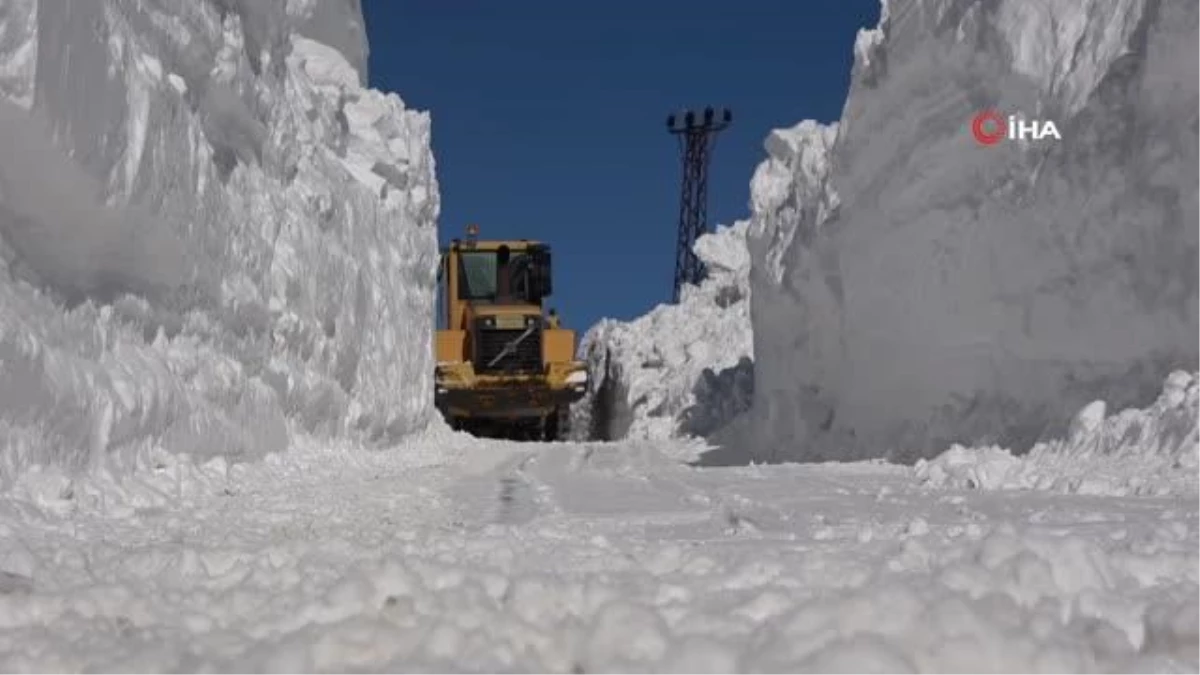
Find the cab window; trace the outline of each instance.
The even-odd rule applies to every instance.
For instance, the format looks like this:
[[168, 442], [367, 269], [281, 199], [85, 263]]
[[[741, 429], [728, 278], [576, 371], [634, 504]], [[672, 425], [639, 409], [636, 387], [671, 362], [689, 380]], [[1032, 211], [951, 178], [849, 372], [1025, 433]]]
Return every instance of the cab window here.
[[460, 252], [459, 299], [476, 300], [494, 300], [497, 292], [497, 261], [495, 252], [485, 251]]

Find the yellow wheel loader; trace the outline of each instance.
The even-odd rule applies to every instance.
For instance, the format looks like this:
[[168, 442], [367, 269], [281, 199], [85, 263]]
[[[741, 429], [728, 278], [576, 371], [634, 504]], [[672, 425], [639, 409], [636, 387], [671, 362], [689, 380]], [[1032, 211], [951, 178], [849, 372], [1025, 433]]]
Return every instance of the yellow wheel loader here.
[[560, 327], [554, 311], [544, 314], [544, 301], [552, 292], [550, 247], [540, 242], [524, 240], [504, 241], [480, 241], [477, 226], [470, 226], [465, 240], [456, 239], [443, 250], [439, 270], [439, 326], [436, 336], [435, 405], [453, 428], [481, 436], [523, 440], [556, 440], [566, 437], [569, 405], [583, 397], [589, 385], [585, 363], [575, 360], [576, 332]]

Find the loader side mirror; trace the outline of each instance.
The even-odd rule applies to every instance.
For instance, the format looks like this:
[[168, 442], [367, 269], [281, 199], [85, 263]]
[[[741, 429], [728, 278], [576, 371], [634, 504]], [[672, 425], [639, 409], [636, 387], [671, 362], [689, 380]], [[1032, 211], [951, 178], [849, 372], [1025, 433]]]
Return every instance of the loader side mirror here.
[[531, 263], [530, 269], [531, 275], [531, 294], [538, 299], [543, 298], [552, 294], [551, 256], [549, 248], [545, 246], [537, 246], [531, 248], [529, 252]]

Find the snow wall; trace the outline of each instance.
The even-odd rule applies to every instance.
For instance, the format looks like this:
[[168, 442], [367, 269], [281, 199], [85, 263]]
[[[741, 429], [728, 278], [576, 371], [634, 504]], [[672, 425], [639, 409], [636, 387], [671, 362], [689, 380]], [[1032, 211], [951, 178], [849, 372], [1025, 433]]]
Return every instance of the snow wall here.
[[245, 459], [287, 448], [290, 433], [353, 434], [381, 444], [426, 425], [432, 414], [430, 344], [439, 198], [429, 145], [430, 116], [406, 109], [398, 96], [365, 89], [367, 46], [358, 0], [263, 2], [218, 0], [166, 4], [147, 0], [7, 0], [0, 14], [0, 483], [33, 463], [76, 469], [130, 465], [162, 451]]
[[[1023, 452], [1041, 438], [1063, 437], [1074, 412], [1098, 398], [1114, 409], [1149, 406], [1175, 368], [1194, 371], [1197, 363], [1197, 4], [1192, 0], [913, 1], [884, 2], [879, 26], [858, 34], [849, 96], [837, 125], [806, 123], [773, 133], [765, 143], [769, 156], [753, 177], [750, 235], [755, 399], [740, 441], [755, 460], [890, 458], [907, 462], [960, 444], [995, 444]], [[1063, 140], [1004, 141], [990, 148], [977, 144], [970, 130], [972, 117], [985, 109], [1055, 122]]]
[[698, 286], [684, 286], [679, 305], [661, 304], [642, 317], [627, 323], [606, 318], [588, 330], [580, 341], [580, 357], [587, 362], [592, 385], [587, 397], [572, 407], [571, 435], [579, 440], [660, 439], [683, 436], [705, 437], [715, 432], [749, 407], [754, 380], [749, 297], [749, 259], [746, 243], [747, 220], [699, 237], [693, 249], [708, 268], [708, 277]]

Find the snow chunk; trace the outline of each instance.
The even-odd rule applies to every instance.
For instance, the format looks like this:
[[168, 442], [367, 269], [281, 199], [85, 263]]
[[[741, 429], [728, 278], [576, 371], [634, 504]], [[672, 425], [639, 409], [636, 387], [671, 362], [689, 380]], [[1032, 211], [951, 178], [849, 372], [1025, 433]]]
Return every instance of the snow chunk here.
[[594, 625], [590, 631], [585, 648], [586, 662], [586, 672], [625, 670], [632, 664], [655, 662], [663, 658], [669, 646], [665, 623], [653, 610], [624, 601], [616, 601], [605, 606], [597, 612]]
[[604, 319], [584, 335], [579, 350], [588, 363], [592, 386], [588, 397], [574, 406], [572, 428], [577, 436], [603, 439], [705, 436], [715, 432], [747, 408], [753, 385], [753, 354], [749, 325], [749, 255], [744, 242], [748, 223], [744, 221], [698, 238], [694, 250], [708, 268], [708, 277], [698, 286], [685, 287], [679, 305], [661, 305], [631, 323]]
[[966, 448], [957, 444], [933, 460], [918, 460], [914, 470], [919, 480], [926, 485], [941, 487], [951, 486], [974, 489], [999, 489], [1007, 485], [1012, 475], [1018, 471], [1022, 461], [1005, 450], [997, 447]]
[[344, 56], [334, 48], [300, 36], [292, 36], [293, 51], [291, 56], [300, 62], [300, 66], [317, 89], [328, 87], [337, 90], [348, 90], [353, 91], [358, 89], [358, 74]]
[[357, 74], [357, 81], [360, 86], [365, 86], [367, 81], [367, 61], [368, 49], [365, 23], [357, 1], [352, 6], [355, 11], [347, 11], [345, 6], [321, 0], [287, 0], [286, 13], [296, 27], [297, 32], [312, 41], [330, 46], [338, 51]]
[[32, 107], [34, 96], [34, 74], [37, 62], [38, 40], [37, 26], [38, 16], [38, 0], [6, 0], [4, 11], [0, 16], [0, 98], [7, 99], [21, 108], [28, 109]]

